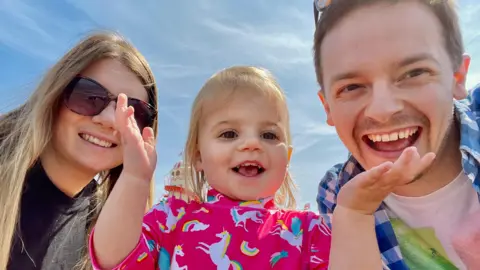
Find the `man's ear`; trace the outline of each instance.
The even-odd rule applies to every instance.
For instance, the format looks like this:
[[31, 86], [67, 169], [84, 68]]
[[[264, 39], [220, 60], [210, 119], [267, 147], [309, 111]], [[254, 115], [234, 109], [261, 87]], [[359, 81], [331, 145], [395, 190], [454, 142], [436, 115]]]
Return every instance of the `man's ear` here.
[[331, 117], [330, 110], [329, 106], [325, 98], [324, 93], [322, 90], [319, 90], [317, 94], [321, 101], [323, 105], [327, 118], [326, 122], [327, 122], [328, 125], [333, 126], [335, 126], [334, 125], [333, 121]]
[[464, 99], [467, 97], [468, 93], [466, 87], [466, 82], [467, 74], [469, 69], [471, 58], [469, 55], [465, 54], [464, 53], [462, 62], [458, 70], [454, 73], [455, 85], [453, 95], [455, 99], [459, 100]]

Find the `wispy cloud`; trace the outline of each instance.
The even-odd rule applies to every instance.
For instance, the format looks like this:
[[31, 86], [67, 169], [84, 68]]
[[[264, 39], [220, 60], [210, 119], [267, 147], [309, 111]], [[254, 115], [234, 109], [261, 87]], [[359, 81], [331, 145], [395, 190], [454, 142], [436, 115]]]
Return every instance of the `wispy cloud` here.
[[0, 43], [5, 45], [22, 53], [29, 54], [36, 58], [40, 58], [49, 61], [53, 61], [65, 47], [64, 42], [58, 42], [58, 36], [54, 37], [54, 33], [58, 34], [58, 30], [63, 30], [62, 28], [68, 26], [59, 18], [53, 18], [49, 16], [47, 11], [35, 8], [23, 1], [7, 0], [1, 3], [0, 10]]
[[238, 23], [232, 23], [222, 22], [211, 18], [203, 20], [202, 24], [207, 27], [216, 34], [224, 47], [245, 48], [238, 53], [251, 57], [252, 59], [259, 58], [265, 63], [270, 63], [278, 68], [287, 67], [292, 68], [296, 65], [311, 64], [311, 54], [309, 53], [311, 46], [311, 41], [304, 37], [300, 36], [296, 33], [287, 31], [280, 25], [273, 27], [270, 25], [254, 25], [246, 22]]
[[198, 66], [192, 66], [176, 64], [159, 64], [155, 62], [150, 62], [151, 67], [156, 70], [159, 78], [170, 79], [181, 79], [199, 75], [209, 75], [210, 73]]

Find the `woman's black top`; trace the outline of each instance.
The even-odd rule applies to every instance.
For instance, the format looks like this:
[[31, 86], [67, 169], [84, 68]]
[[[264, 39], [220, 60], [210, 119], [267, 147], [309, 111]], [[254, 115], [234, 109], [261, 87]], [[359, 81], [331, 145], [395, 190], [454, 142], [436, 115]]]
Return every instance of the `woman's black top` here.
[[58, 189], [49, 179], [39, 161], [28, 173], [25, 182], [21, 203], [21, 210], [18, 225], [14, 236], [8, 270], [28, 270], [32, 269], [53, 270], [72, 270], [82, 257], [86, 241], [87, 223], [90, 207], [91, 197], [95, 190], [97, 184], [94, 180], [77, 195], [73, 198], [68, 196]]

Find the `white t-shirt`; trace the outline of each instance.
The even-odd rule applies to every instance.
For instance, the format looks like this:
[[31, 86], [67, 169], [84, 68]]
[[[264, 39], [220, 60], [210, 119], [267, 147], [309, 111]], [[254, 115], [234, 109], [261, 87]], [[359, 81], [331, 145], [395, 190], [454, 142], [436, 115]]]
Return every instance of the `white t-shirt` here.
[[459, 224], [470, 214], [477, 210], [480, 210], [480, 203], [476, 192], [473, 187], [471, 182], [462, 171], [457, 178], [444, 187], [428, 195], [421, 197], [405, 197], [394, 194], [390, 194], [384, 201], [388, 207], [398, 218], [415, 231], [415, 235], [420, 236], [422, 240], [434, 249], [460, 269], [466, 269], [460, 258], [456, 253], [451, 244], [451, 237], [456, 231]]

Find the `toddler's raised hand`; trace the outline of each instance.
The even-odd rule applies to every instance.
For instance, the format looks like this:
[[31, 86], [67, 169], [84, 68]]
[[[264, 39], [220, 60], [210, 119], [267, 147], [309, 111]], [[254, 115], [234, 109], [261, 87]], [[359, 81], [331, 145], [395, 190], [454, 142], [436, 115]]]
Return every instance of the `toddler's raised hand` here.
[[144, 128], [142, 133], [139, 128], [134, 117], [134, 107], [127, 107], [127, 96], [123, 94], [119, 94], [117, 101], [117, 105], [115, 113], [116, 125], [116, 130], [120, 133], [123, 150], [123, 169], [122, 173], [136, 179], [148, 181], [152, 178], [156, 165], [157, 158], [155, 148], [155, 139], [153, 129], [149, 127]]

